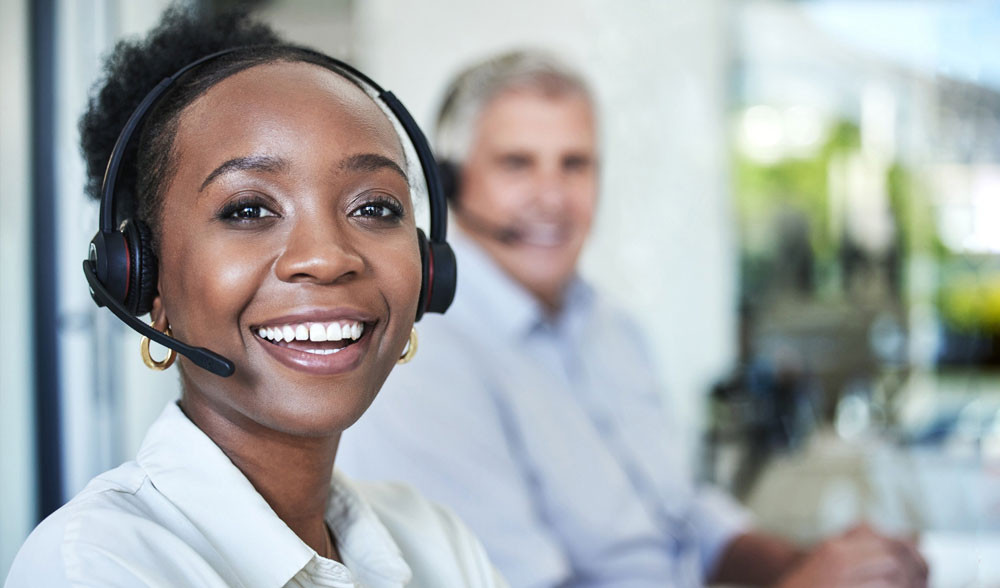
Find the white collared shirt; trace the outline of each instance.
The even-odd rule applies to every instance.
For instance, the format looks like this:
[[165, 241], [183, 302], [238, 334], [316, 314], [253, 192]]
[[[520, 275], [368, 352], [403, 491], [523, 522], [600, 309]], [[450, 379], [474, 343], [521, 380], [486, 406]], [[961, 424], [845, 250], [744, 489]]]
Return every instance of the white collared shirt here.
[[302, 541], [276, 514], [219, 447], [184, 415], [175, 403], [170, 403], [149, 431], [135, 460], [96, 477], [82, 492], [40, 524], [19, 551], [6, 582], [7, 587], [112, 586], [175, 586], [270, 588], [282, 586], [348, 588], [505, 586], [478, 542], [456, 517], [402, 485], [355, 483], [338, 472], [333, 474], [326, 520], [337, 541], [343, 564], [320, 556]]
[[456, 511], [481, 539], [499, 569], [515, 587], [648, 587], [701, 585], [727, 543], [749, 525], [746, 513], [720, 492], [694, 486], [692, 476], [681, 467], [652, 358], [636, 326], [624, 313], [606, 303], [580, 280], [571, 286], [563, 309], [556, 318], [547, 317], [537, 302], [495, 265], [486, 254], [458, 232], [452, 240], [460, 266], [456, 299], [445, 317], [426, 316], [419, 326], [421, 348], [412, 362], [393, 371], [366, 416], [343, 434], [337, 464], [356, 478], [403, 480]]

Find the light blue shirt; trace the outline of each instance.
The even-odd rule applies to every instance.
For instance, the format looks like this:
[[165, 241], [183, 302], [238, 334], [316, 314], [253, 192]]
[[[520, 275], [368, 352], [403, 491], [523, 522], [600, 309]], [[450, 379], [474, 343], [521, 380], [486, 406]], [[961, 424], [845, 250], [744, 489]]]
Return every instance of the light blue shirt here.
[[458, 234], [453, 242], [459, 262], [459, 284], [454, 304], [445, 316], [426, 316], [419, 325], [419, 351], [413, 361], [394, 370], [370, 410], [342, 437], [337, 466], [359, 478], [403, 480], [456, 511], [484, 543], [494, 563], [515, 587], [583, 586], [648, 587], [701, 585], [724, 546], [747, 526], [747, 515], [730, 500], [711, 490], [696, 490], [689, 475], [678, 466], [668, 418], [649, 352], [633, 322], [579, 280], [571, 286], [561, 315], [549, 320], [537, 302], [467, 239]]

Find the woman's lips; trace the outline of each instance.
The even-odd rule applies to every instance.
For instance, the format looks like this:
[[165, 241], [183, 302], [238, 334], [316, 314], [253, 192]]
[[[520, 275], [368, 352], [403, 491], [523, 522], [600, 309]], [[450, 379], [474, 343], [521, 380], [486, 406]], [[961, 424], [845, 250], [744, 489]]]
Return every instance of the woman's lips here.
[[259, 337], [276, 343], [298, 341], [320, 342], [333, 341], [350, 341], [357, 340], [364, 331], [365, 325], [364, 321], [350, 320], [340, 320], [336, 321], [308, 321], [286, 324], [277, 324], [269, 326], [261, 326], [253, 329]]
[[289, 368], [318, 375], [329, 375], [347, 372], [358, 366], [369, 349], [374, 323], [341, 320], [329, 322], [309, 322], [267, 327], [257, 327], [253, 329], [255, 338], [270, 355]]

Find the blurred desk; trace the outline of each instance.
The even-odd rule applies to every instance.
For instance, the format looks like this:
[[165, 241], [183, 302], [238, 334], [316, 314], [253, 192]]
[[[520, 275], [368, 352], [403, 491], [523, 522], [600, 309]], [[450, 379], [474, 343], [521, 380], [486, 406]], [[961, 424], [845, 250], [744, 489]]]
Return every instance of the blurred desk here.
[[[899, 441], [891, 441], [870, 431], [848, 441], [828, 429], [816, 433], [801, 451], [776, 458], [768, 465], [747, 501], [761, 527], [805, 543], [815, 542], [864, 519], [889, 533], [919, 534], [922, 551], [932, 565], [932, 587], [948, 588], [965, 586], [1000, 588], [1000, 454], [995, 443], [1000, 424], [1000, 380], [989, 380], [984, 387], [954, 386], [954, 379], [919, 381], [907, 406], [920, 408], [900, 421]], [[945, 415], [954, 415], [944, 433], [926, 436], [927, 424]]]
[[988, 464], [976, 459], [946, 457], [935, 451], [900, 449], [876, 440], [849, 443], [829, 435], [819, 435], [802, 453], [777, 460], [768, 467], [747, 503], [757, 516], [760, 527], [807, 544], [839, 532], [857, 522], [866, 520], [886, 532], [906, 535], [919, 534], [921, 550], [932, 566], [931, 586], [935, 588], [980, 587], [1000, 588], [1000, 462]]

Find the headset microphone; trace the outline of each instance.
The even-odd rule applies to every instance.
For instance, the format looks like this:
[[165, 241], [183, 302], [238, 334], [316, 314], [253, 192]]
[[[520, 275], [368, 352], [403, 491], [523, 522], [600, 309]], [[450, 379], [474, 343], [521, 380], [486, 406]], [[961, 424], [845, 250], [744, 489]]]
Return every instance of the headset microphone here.
[[94, 259], [85, 259], [83, 263], [83, 271], [90, 287], [91, 294], [98, 306], [105, 306], [121, 320], [134, 330], [154, 341], [185, 356], [198, 366], [222, 377], [227, 377], [233, 374], [235, 370], [233, 362], [218, 354], [207, 349], [188, 345], [155, 329], [136, 318], [116, 299], [108, 291], [97, 277]]

